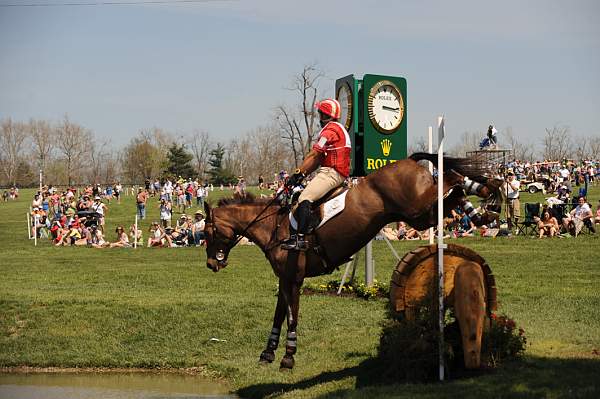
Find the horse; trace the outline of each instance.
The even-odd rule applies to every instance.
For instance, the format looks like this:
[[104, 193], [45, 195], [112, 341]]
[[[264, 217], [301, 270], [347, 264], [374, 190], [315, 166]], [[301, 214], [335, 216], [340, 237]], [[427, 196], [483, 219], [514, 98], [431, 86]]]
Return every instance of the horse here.
[[[424, 159], [437, 164], [437, 154], [415, 153], [407, 159], [386, 165], [366, 177], [357, 185], [347, 191], [344, 210], [308, 236], [312, 246], [307, 252], [287, 251], [280, 248], [280, 243], [289, 236], [289, 208], [274, 199], [257, 199], [251, 196], [221, 199], [214, 209], [205, 201], [205, 237], [208, 268], [215, 272], [227, 266], [228, 254], [243, 235], [251, 240], [263, 251], [279, 281], [279, 291], [270, 335], [259, 359], [260, 363], [270, 363], [274, 361], [283, 321], [287, 316], [287, 337], [285, 354], [280, 363], [281, 370], [294, 368], [294, 356], [296, 352], [300, 289], [305, 278], [331, 273], [364, 246], [389, 222], [403, 221], [420, 230], [437, 225], [437, 182], [428, 170], [416, 162]], [[459, 205], [466, 196], [463, 186], [465, 176], [483, 181], [483, 171], [467, 158], [444, 157], [445, 172], [443, 177], [444, 203], [445, 214]]]

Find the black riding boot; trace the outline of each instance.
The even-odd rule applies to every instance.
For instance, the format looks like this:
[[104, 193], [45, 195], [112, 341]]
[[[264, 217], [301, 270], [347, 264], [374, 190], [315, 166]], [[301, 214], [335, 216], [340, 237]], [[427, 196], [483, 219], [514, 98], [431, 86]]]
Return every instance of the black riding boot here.
[[308, 231], [311, 208], [311, 201], [305, 200], [299, 204], [295, 214], [298, 226], [297, 230], [297, 234], [293, 234], [281, 244], [281, 248], [287, 250], [291, 250], [306, 251], [308, 248], [308, 243], [305, 239], [305, 235]]

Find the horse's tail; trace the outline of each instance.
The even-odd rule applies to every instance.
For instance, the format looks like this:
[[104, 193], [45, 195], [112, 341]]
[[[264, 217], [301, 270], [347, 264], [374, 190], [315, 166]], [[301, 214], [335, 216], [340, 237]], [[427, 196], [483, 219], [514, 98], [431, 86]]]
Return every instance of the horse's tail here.
[[[474, 158], [458, 158], [443, 156], [444, 164], [444, 169], [451, 169], [463, 176], [466, 176], [476, 181], [483, 182], [489, 179], [485, 176], [488, 171], [483, 167], [481, 162]], [[423, 160], [431, 161], [437, 168], [438, 155], [424, 152], [418, 152], [412, 154], [409, 158], [417, 162]]]

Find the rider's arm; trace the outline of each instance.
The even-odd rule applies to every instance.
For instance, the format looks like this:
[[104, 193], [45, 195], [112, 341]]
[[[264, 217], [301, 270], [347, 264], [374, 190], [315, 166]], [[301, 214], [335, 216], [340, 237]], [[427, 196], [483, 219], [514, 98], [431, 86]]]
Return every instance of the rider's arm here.
[[302, 164], [299, 169], [303, 175], [307, 175], [311, 173], [318, 168], [325, 157], [324, 152], [319, 152], [313, 149], [309, 153], [305, 158]]

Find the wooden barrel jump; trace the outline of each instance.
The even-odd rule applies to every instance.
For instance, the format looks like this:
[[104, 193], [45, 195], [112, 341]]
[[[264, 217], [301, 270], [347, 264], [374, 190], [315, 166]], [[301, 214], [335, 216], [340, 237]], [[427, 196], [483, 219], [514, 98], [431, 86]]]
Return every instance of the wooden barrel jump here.
[[[467, 368], [476, 368], [480, 367], [481, 340], [485, 319], [497, 308], [495, 279], [489, 266], [481, 256], [471, 249], [455, 244], [449, 244], [444, 251], [444, 306], [453, 308], [461, 330], [465, 364]], [[399, 262], [392, 275], [390, 286], [390, 303], [393, 311], [410, 319], [414, 318], [415, 312], [428, 299], [437, 298], [437, 244], [420, 247], [406, 254]]]

